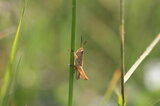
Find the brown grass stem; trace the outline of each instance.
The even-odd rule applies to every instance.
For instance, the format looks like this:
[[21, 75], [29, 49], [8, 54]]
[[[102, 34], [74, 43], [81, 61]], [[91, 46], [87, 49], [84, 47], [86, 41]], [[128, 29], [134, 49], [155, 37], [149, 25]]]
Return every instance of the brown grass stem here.
[[124, 42], [125, 34], [125, 24], [124, 15], [125, 15], [124, 11], [125, 13], [124, 8], [125, 1], [124, 0], [120, 0], [120, 31], [121, 45], [121, 88], [122, 102], [122, 106], [124, 106], [125, 102], [125, 88], [124, 79], [125, 65], [125, 40]]

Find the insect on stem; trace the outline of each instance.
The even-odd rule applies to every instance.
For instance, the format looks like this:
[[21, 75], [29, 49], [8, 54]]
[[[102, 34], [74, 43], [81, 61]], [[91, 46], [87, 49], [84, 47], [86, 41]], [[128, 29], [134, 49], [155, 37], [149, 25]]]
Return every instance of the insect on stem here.
[[82, 39], [83, 40], [81, 35], [81, 46], [74, 54], [75, 59], [74, 62], [74, 69], [76, 73], [76, 78], [79, 79], [80, 79], [80, 75], [83, 79], [88, 80], [88, 78], [85, 73], [83, 67], [83, 56], [84, 48], [83, 48], [86, 43], [86, 41], [83, 43]]

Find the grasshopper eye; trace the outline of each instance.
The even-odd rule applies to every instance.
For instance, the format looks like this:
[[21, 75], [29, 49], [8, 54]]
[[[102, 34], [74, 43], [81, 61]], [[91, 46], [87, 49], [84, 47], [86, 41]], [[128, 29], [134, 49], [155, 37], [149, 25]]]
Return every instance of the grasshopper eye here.
[[85, 52], [83, 51], [85, 50], [81, 50], [81, 53]]

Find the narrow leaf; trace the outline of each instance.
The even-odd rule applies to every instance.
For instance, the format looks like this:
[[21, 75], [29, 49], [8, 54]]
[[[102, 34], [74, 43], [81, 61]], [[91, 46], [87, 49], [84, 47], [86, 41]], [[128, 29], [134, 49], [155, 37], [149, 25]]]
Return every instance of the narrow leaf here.
[[128, 82], [127, 81], [131, 76], [137, 68], [141, 63], [149, 54], [156, 45], [160, 40], [160, 34], [157, 35], [157, 36], [147, 48], [144, 52], [132, 66], [129, 70], [124, 77], [124, 83]]
[[5, 97], [9, 95], [7, 95], [7, 90], [8, 92], [10, 82], [12, 79], [13, 72], [11, 71], [12, 69], [13, 60], [14, 60], [17, 48], [19, 38], [19, 34], [21, 27], [21, 26], [23, 19], [25, 11], [25, 8], [27, 4], [27, 0], [25, 0], [23, 9], [22, 10], [21, 18], [20, 18], [17, 30], [14, 41], [13, 43], [11, 52], [9, 60], [7, 67], [6, 74], [5, 72], [4, 80], [0, 93], [0, 105], [3, 106], [5, 106], [3, 105], [7, 102], [6, 101]]

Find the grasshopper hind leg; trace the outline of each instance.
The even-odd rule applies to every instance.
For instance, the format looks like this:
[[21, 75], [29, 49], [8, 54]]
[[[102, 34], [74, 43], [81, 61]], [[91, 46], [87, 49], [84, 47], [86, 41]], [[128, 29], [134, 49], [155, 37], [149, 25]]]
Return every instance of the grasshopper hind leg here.
[[77, 68], [77, 67], [74, 66], [74, 71], [76, 75], [77, 76], [75, 76], [78, 81], [80, 78], [80, 74]]
[[77, 70], [76, 72], [76, 79], [79, 80], [80, 78], [80, 74]]

